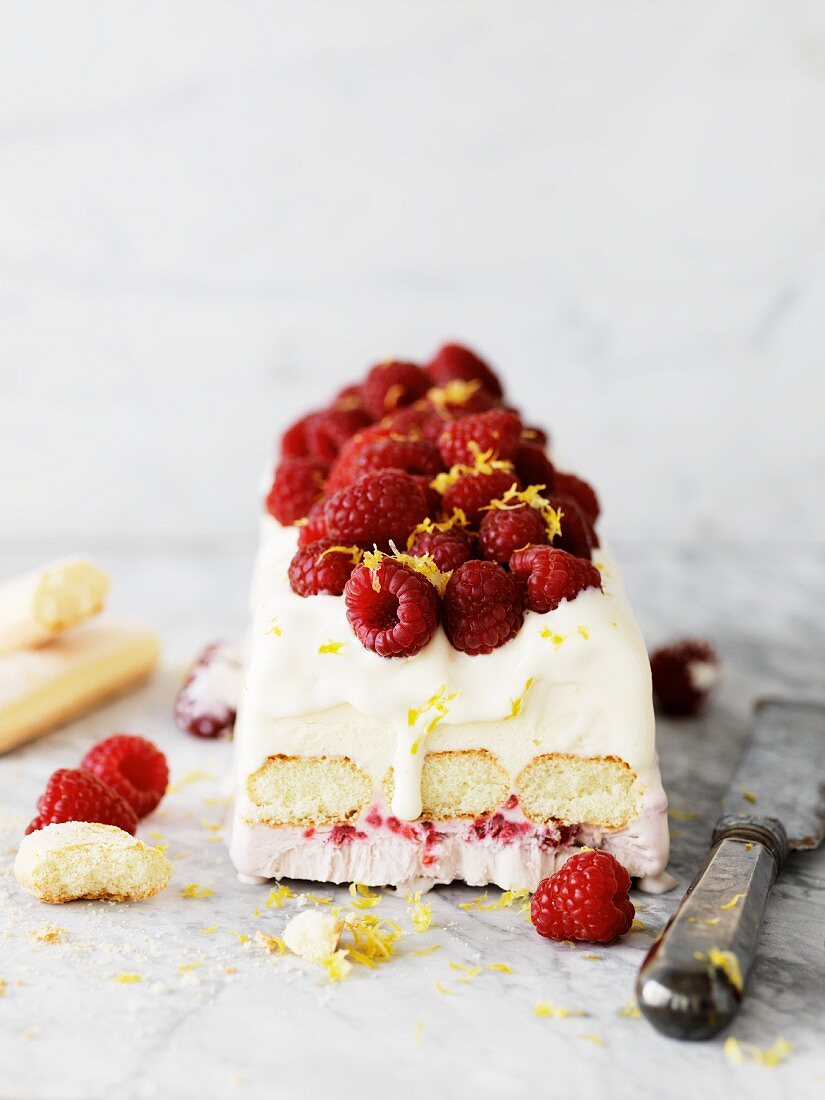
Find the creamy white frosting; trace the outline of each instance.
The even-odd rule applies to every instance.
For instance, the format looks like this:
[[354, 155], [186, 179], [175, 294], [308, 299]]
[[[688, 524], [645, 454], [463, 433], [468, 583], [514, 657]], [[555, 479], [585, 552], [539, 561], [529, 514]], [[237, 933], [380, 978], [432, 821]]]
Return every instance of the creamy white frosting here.
[[[441, 626], [425, 649], [413, 658], [385, 659], [363, 648], [349, 626], [341, 596], [298, 597], [290, 588], [286, 572], [297, 545], [297, 531], [264, 516], [255, 573], [249, 662], [236, 730], [236, 774], [242, 778], [255, 771], [269, 754], [344, 753], [379, 782], [391, 763], [395, 771], [394, 814], [411, 821], [420, 815], [420, 774], [426, 752], [484, 746], [497, 755], [512, 775], [541, 752], [561, 752], [587, 756], [616, 756], [626, 761], [638, 776], [641, 792], [659, 785], [648, 657], [613, 559], [603, 547], [593, 555], [602, 572], [604, 592], [590, 588], [546, 615], [528, 612], [518, 636], [490, 654], [471, 656], [453, 649]], [[416, 753], [409, 751], [435, 713], [431, 708], [411, 726], [410, 709], [422, 710], [437, 693], [451, 697], [446, 714], [433, 732], [425, 734]], [[343, 643], [338, 652], [322, 651], [331, 643]]]

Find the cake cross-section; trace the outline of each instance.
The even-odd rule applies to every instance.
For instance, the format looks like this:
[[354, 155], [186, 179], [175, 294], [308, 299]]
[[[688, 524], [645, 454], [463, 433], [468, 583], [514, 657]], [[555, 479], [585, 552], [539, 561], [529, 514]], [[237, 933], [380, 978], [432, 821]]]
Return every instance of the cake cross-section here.
[[237, 720], [234, 771], [236, 785], [231, 852], [237, 871], [248, 879], [279, 877], [421, 888], [453, 881], [531, 890], [582, 845], [609, 850], [634, 876], [655, 887], [668, 858], [666, 804], [656, 757], [649, 660], [614, 561], [596, 533], [599, 503], [588, 482], [556, 468], [547, 453], [547, 436], [505, 405], [500, 384], [490, 367], [466, 348], [448, 344], [426, 367], [394, 360], [376, 365], [361, 384], [345, 388], [329, 408], [306, 416], [286, 432], [265, 503], [252, 595], [252, 618], [244, 684]]

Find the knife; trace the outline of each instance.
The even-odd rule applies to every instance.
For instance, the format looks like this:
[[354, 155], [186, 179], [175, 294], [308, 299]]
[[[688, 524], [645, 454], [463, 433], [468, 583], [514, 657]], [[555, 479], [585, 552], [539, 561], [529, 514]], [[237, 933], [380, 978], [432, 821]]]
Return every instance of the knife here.
[[658, 941], [652, 946], [643, 963], [635, 987], [641, 1012], [662, 1034], [679, 1039], [700, 1040], [712, 1038], [729, 1024], [739, 1007], [754, 957], [766, 902], [790, 850], [817, 848], [825, 830], [825, 704], [764, 699], [756, 705], [753, 729], [743, 759], [724, 798], [708, 855]]

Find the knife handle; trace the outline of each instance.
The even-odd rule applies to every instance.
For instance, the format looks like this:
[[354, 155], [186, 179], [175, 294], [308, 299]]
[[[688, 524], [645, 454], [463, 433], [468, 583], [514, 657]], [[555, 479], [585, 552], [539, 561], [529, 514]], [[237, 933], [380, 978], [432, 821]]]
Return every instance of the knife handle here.
[[731, 1022], [739, 1006], [755, 954], [765, 906], [782, 861], [778, 852], [774, 824], [752, 822], [726, 823], [716, 834], [715, 844], [658, 941], [649, 949], [635, 985], [641, 1013], [663, 1034], [680, 1039], [699, 1040], [712, 1038]]

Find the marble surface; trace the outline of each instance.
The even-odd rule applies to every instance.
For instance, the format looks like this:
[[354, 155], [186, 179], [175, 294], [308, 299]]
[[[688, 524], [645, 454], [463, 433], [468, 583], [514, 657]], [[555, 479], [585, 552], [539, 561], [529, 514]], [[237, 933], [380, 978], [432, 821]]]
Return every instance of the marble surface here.
[[[776, 1069], [730, 1063], [720, 1041], [690, 1046], [663, 1039], [623, 1009], [631, 1002], [635, 972], [653, 936], [662, 928], [680, 895], [634, 896], [644, 926], [610, 948], [565, 947], [539, 940], [516, 907], [483, 913], [458, 907], [480, 891], [444, 887], [432, 894], [433, 924], [428, 933], [412, 933], [404, 901], [387, 892], [375, 912], [398, 919], [407, 932], [394, 959], [331, 988], [309, 963], [267, 956], [243, 937], [280, 931], [298, 903], [266, 909], [267, 888], [238, 885], [220, 837], [222, 781], [230, 746], [189, 740], [175, 729], [168, 715], [184, 663], [204, 640], [242, 631], [249, 556], [218, 552], [212, 555], [109, 555], [115, 610], [147, 616], [163, 630], [167, 664], [152, 686], [0, 761], [0, 976], [8, 984], [0, 1002], [0, 1096], [5, 1100], [125, 1100], [322, 1095], [358, 1088], [411, 1100], [426, 1090], [445, 1096], [563, 1095], [573, 1097], [691, 1096], [725, 1100], [732, 1095], [813, 1097], [822, 1093], [825, 1077], [821, 1038], [824, 962], [825, 850], [792, 858], [771, 900], [748, 996], [731, 1034], [765, 1048], [781, 1033], [794, 1045], [790, 1060]], [[751, 701], [760, 693], [822, 694], [825, 636], [817, 611], [825, 597], [825, 553], [804, 550], [779, 560], [771, 547], [747, 552], [620, 553], [632, 597], [650, 642], [690, 632], [715, 638], [726, 659], [727, 677], [709, 712], [699, 720], [660, 723], [661, 763], [674, 810], [672, 868], [683, 888], [702, 855], [721, 792], [740, 754]], [[169, 753], [176, 788], [140, 830], [145, 839], [160, 833], [176, 868], [171, 889], [153, 901], [132, 905], [80, 904], [48, 908], [21, 894], [11, 874], [13, 851], [46, 777], [55, 767], [73, 764], [92, 741], [114, 730], [142, 731]], [[588, 1015], [539, 1019], [533, 1007], [544, 1000]], [[49, 922], [65, 930], [58, 941], [45, 944], [32, 935]], [[182, 897], [189, 882], [215, 891], [201, 900]], [[346, 892], [315, 887], [316, 892], [347, 902]], [[450, 964], [484, 967], [470, 979]], [[7, 554], [9, 573], [28, 563]], [[506, 963], [513, 973], [491, 972], [489, 963]], [[437, 944], [441, 948], [426, 957], [412, 952]]]
[[255, 484], [275, 429], [386, 354], [426, 357], [445, 337], [473, 341], [506, 373], [514, 401], [540, 410], [581, 473], [600, 486], [613, 538], [679, 543], [699, 537], [750, 542], [762, 537], [767, 495], [778, 541], [825, 541], [825, 510], [810, 507], [801, 467], [816, 485], [825, 481], [821, 420], [825, 326], [825, 8], [802, 0], [517, 0], [419, 0], [415, 3], [312, 0], [120, 0], [5, 0], [0, 41], [0, 495], [5, 539], [147, 547], [249, 545], [255, 534]]

